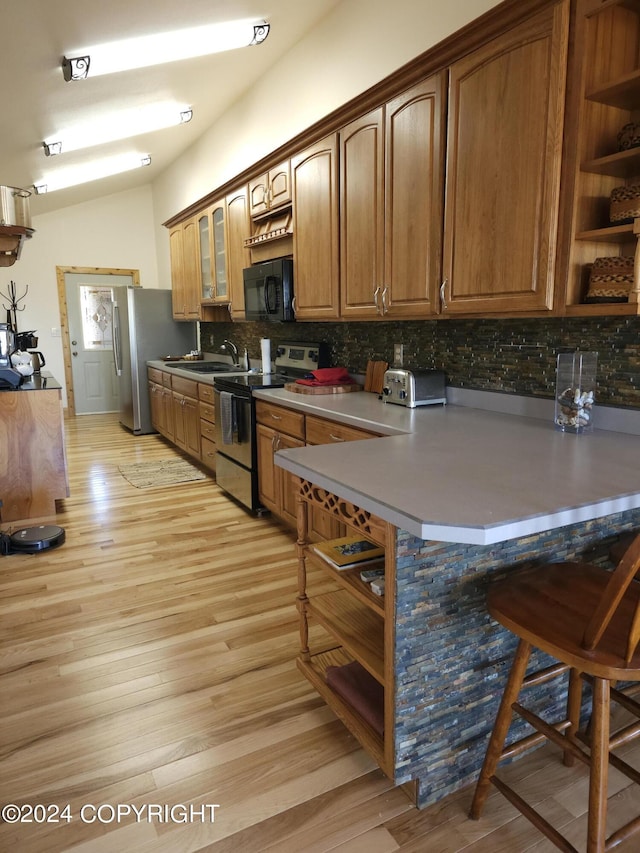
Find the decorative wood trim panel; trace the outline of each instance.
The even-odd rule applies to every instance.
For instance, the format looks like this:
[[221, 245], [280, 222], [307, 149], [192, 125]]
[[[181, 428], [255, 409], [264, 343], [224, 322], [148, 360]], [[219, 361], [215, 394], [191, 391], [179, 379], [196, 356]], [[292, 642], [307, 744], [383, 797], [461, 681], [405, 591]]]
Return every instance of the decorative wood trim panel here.
[[366, 536], [384, 547], [386, 543], [387, 524], [383, 521], [368, 511], [361, 508], [350, 502], [338, 497], [330, 492], [317, 486], [306, 480], [300, 479], [300, 496], [308, 503], [321, 509], [337, 519], [348, 523], [357, 529], [362, 531]]

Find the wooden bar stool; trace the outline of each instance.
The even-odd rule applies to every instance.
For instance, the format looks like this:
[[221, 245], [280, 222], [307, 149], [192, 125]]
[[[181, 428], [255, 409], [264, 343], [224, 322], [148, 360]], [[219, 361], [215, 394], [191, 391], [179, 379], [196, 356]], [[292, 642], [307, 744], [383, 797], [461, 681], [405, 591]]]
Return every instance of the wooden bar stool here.
[[[610, 751], [640, 736], [640, 723], [635, 722], [610, 736], [610, 700], [615, 701], [640, 718], [640, 704], [615, 687], [615, 682], [640, 682], [640, 583], [634, 579], [640, 565], [640, 537], [638, 533], [613, 572], [588, 563], [557, 563], [517, 572], [492, 586], [488, 596], [488, 608], [492, 617], [520, 638], [514, 661], [502, 699], [469, 814], [474, 820], [480, 817], [491, 784], [495, 785], [517, 808], [562, 851], [577, 850], [562, 835], [515, 791], [495, 775], [500, 760], [516, 755], [547, 738], [558, 745], [564, 752], [565, 764], [571, 765], [575, 757], [587, 764], [590, 770], [586, 853], [600, 853], [611, 849], [640, 829], [640, 816], [606, 838], [608, 763], [640, 784], [640, 773]], [[539, 684], [562, 673], [569, 673], [566, 718], [554, 724], [547, 723], [517, 701], [522, 688]], [[513, 717], [513, 711], [525, 719], [537, 732], [503, 748]], [[534, 646], [553, 657], [558, 664], [526, 676], [527, 665]], [[592, 685], [592, 706], [588, 729], [579, 731], [583, 679]]]

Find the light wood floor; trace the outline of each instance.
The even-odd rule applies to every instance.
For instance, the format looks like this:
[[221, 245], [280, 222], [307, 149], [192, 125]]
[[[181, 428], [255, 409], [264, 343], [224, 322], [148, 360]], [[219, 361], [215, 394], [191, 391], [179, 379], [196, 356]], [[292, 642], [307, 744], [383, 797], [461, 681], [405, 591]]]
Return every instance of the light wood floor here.
[[[471, 791], [457, 793], [431, 809], [416, 811], [401, 789], [394, 789], [295, 669], [298, 642], [294, 602], [296, 570], [292, 535], [271, 520], [254, 518], [225, 498], [211, 479], [156, 489], [135, 489], [118, 473], [120, 463], [173, 457], [175, 451], [158, 436], [132, 437], [110, 416], [87, 416], [66, 422], [71, 494], [51, 521], [65, 528], [66, 544], [46, 552], [0, 557], [0, 803], [49, 805], [48, 818], [68, 804], [58, 823], [41, 822], [42, 813], [34, 811], [29, 822], [0, 825], [0, 851], [62, 853], [185, 853], [192, 850], [225, 853], [332, 851], [377, 853], [541, 851], [550, 847], [495, 791], [481, 821], [467, 820]], [[560, 827], [568, 824], [581, 845], [586, 786], [584, 769], [564, 768], [554, 753], [544, 749], [507, 769]], [[613, 777], [612, 822], [640, 809], [640, 795]], [[183, 809], [149, 819], [149, 807], [218, 805], [183, 823]], [[141, 819], [114, 812], [118, 804], [138, 809]]]

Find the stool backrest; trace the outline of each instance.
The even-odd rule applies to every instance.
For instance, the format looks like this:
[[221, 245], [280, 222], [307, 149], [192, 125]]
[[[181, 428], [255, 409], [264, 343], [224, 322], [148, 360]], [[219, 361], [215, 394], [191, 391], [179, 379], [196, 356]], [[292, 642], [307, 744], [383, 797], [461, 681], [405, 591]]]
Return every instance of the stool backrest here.
[[[629, 587], [634, 581], [636, 573], [640, 570], [640, 533], [633, 540], [613, 572], [602, 597], [585, 631], [582, 646], [588, 650], [594, 650], [601, 639]], [[627, 664], [631, 661], [640, 640], [640, 582], [636, 582], [638, 592], [636, 604], [627, 640], [627, 647], [625, 659]]]

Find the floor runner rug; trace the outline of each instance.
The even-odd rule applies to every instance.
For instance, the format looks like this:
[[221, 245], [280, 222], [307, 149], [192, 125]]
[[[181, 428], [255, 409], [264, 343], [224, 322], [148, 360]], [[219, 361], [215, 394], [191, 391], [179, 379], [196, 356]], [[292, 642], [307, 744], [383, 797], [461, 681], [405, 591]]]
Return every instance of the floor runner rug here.
[[136, 463], [119, 466], [119, 471], [127, 481], [137, 488], [147, 488], [169, 486], [186, 482], [206, 479], [207, 475], [198, 468], [186, 460], [180, 459], [169, 459], [150, 462]]

